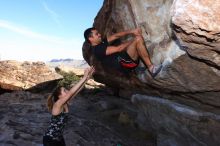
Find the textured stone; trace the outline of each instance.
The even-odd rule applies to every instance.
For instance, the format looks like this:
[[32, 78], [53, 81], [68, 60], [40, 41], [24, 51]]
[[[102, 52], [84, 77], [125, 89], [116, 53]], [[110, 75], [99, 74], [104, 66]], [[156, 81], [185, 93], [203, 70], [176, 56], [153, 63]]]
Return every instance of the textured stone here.
[[[105, 0], [103, 6], [95, 19], [94, 26], [100, 31], [103, 36], [111, 34], [120, 31], [137, 27], [141, 27], [143, 36], [149, 53], [154, 64], [163, 64], [164, 66], [162, 70], [154, 80], [149, 74], [148, 71], [132, 73], [127, 77], [119, 72], [108, 68], [111, 67], [102, 66], [92, 55], [88, 45], [84, 44], [83, 49], [84, 58], [91, 64], [95, 65], [97, 71], [95, 77], [96, 80], [116, 88], [120, 88], [132, 90], [136, 93], [140, 91], [146, 94], [154, 94], [166, 97], [166, 94], [174, 94], [183, 97], [186, 95], [203, 103], [207, 103], [216, 106], [220, 106], [220, 101], [216, 98], [220, 93], [220, 73], [218, 65], [218, 51], [215, 46], [211, 47], [212, 43], [209, 41], [211, 49], [206, 49], [201, 45], [205, 43], [195, 42], [193, 38], [191, 41], [201, 46], [199, 47], [190, 46], [186, 48], [190, 41], [191, 35], [191, 33], [185, 33], [176, 29], [180, 27], [187, 28], [194, 28], [194, 22], [191, 26], [188, 22], [192, 22], [188, 18], [194, 18], [197, 23], [201, 22], [202, 30], [205, 29], [205, 25], [203, 26], [202, 20], [203, 12], [198, 10], [194, 13], [190, 13], [189, 17], [184, 17], [184, 14], [189, 12], [188, 7], [195, 7], [196, 5], [190, 5], [192, 1], [185, 1], [181, 0], [177, 1], [169, 0], [138, 0], [140, 1], [126, 0], [117, 1], [115, 0]], [[217, 0], [212, 4], [209, 2], [196, 1], [196, 3], [204, 5], [207, 3], [209, 9], [213, 8], [212, 13], [216, 12], [216, 8], [219, 4]], [[212, 30], [211, 34], [205, 33], [209, 36], [216, 33], [216, 38], [218, 35], [218, 22], [216, 22], [216, 27], [214, 23], [212, 27], [208, 27], [206, 31], [208, 32]], [[193, 50], [199, 56], [192, 56], [187, 54]], [[208, 62], [200, 57], [204, 53], [206, 57], [210, 58]], [[206, 51], [215, 52], [214, 57], [209, 55]], [[201, 34], [196, 36], [199, 40]], [[183, 39], [181, 35], [187, 35]], [[141, 62], [139, 66], [144, 66]], [[209, 93], [209, 97], [206, 97], [207, 93]], [[214, 15], [217, 17], [219, 12]], [[212, 5], [216, 3], [216, 7]]]
[[[121, 111], [126, 111], [128, 114], [133, 115], [135, 111], [135, 107], [128, 101], [121, 99], [122, 102], [117, 102], [118, 98], [108, 95], [103, 91], [98, 93], [95, 90], [87, 94], [84, 93], [70, 101], [68, 122], [64, 130], [63, 135], [67, 146], [110, 146], [119, 144], [123, 146], [147, 146], [145, 145], [155, 146], [153, 139], [138, 135], [144, 131], [138, 130], [131, 125], [120, 125], [117, 118]], [[51, 114], [47, 111], [46, 104], [46, 100], [48, 93], [39, 93], [35, 94], [25, 91], [17, 91], [10, 93], [5, 93], [0, 95], [0, 146], [13, 146], [17, 145], [22, 146], [42, 146], [42, 140], [45, 132], [49, 125]], [[112, 105], [100, 111], [97, 107], [100, 99], [107, 104], [107, 105]]]
[[63, 65], [60, 65], [54, 68], [57, 70], [62, 71], [69, 73], [71, 72], [78, 76], [83, 76], [84, 74], [84, 69], [71, 67]]
[[[220, 125], [219, 117], [220, 109], [220, 58], [219, 51], [220, 10], [220, 0], [213, 1], [209, 0], [136, 0], [105, 0], [103, 6], [96, 17], [93, 25], [98, 29], [103, 36], [110, 35], [116, 32], [141, 27], [147, 49], [154, 64], [163, 64], [163, 69], [154, 79], [150, 76], [147, 70], [144, 72], [133, 72], [127, 76], [109, 67], [104, 66], [92, 56], [88, 44], [84, 44], [83, 49], [84, 58], [90, 64], [96, 67], [95, 79], [100, 82], [119, 90], [127, 91], [131, 94], [138, 93], [148, 95], [161, 97], [162, 99], [134, 96], [141, 113], [138, 118], [143, 123], [139, 126], [156, 133], [158, 145], [165, 146], [179, 146], [192, 145], [196, 146], [205, 145], [219, 145]], [[126, 37], [118, 41], [123, 41], [130, 38]], [[143, 67], [143, 62], [138, 65]]]
[[209, 0], [175, 0], [172, 7], [171, 11], [172, 19], [172, 23], [174, 27], [175, 33], [180, 41], [181, 45], [185, 47], [188, 53], [194, 57], [201, 59], [215, 66], [220, 67], [220, 34], [219, 36], [220, 30], [220, 10], [219, 12], [220, 5], [220, 1], [218, 0], [213, 1]]
[[145, 117], [145, 121], [143, 121], [148, 128], [149, 124], [154, 130], [155, 135], [157, 135], [157, 146], [167, 146], [165, 145], [174, 146], [184, 146], [188, 145], [199, 146], [216, 146], [220, 145], [219, 135], [220, 127], [220, 113], [217, 114], [201, 110], [173, 102], [165, 99], [147, 96], [139, 95], [134, 95], [132, 98], [133, 103], [139, 106], [140, 109], [143, 113], [142, 117]]
[[62, 79], [62, 76], [56, 73], [54, 72], [56, 71], [51, 70], [42, 62], [27, 62], [9, 61], [1, 61], [0, 64], [0, 86], [2, 89], [9, 90], [21, 90], [33, 88], [38, 85], [44, 86], [42, 85], [45, 84], [45, 85], [52, 81]]

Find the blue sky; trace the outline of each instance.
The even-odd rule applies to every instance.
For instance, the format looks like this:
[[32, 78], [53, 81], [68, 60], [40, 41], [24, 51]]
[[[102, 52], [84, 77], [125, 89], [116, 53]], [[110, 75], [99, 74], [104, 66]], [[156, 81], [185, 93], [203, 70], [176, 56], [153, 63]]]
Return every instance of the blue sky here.
[[67, 58], [78, 59], [83, 59], [82, 54], [82, 44], [84, 40], [83, 33], [86, 28], [91, 27], [95, 18], [103, 3], [103, 0], [0, 0], [0, 56], [1, 60], [38, 61], [47, 61], [53, 59]]

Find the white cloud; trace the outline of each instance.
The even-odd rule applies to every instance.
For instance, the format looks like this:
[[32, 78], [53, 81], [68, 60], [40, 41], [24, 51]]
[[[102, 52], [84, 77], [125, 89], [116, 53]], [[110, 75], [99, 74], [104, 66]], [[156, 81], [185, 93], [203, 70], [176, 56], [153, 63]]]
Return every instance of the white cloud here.
[[0, 56], [2, 60], [6, 60], [10, 59], [14, 60], [18, 60], [25, 61], [23, 60], [45, 61], [56, 58], [64, 58], [83, 59], [82, 54], [82, 44], [84, 40], [81, 40], [77, 38], [63, 38], [45, 35], [46, 34], [41, 34], [30, 30], [24, 27], [21, 27], [4, 20], [0, 20], [0, 30], [6, 30], [7, 35], [3, 33], [0, 34]]
[[58, 18], [59, 18], [59, 16], [56, 12], [49, 8], [46, 2], [43, 2], [42, 4], [44, 8], [49, 14], [56, 23], [60, 26], [61, 26], [61, 24]]
[[1, 20], [0, 18], [0, 28], [8, 29], [8, 30], [21, 34], [25, 36], [34, 38], [39, 39], [46, 41], [57, 43], [65, 43], [65, 41], [61, 38], [50, 36], [42, 34], [32, 31], [27, 28], [20, 26], [18, 26], [12, 23], [5, 20]]
[[0, 50], [1, 60], [18, 60], [22, 61], [26, 60], [37, 61], [46, 61], [57, 58], [68, 58], [79, 59], [83, 59], [82, 57], [81, 48], [82, 46], [80, 42], [72, 44], [60, 45], [55, 44], [46, 42], [41, 42], [41, 41], [25, 39], [21, 38], [22, 39], [18, 39], [11, 41], [7, 41], [3, 39], [0, 40], [0, 45], [1, 43]]

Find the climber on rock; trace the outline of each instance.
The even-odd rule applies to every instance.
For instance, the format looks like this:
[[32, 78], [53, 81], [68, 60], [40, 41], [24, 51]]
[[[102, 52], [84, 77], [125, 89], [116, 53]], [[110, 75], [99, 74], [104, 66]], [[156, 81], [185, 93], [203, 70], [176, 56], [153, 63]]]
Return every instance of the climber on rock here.
[[[112, 67], [120, 71], [129, 71], [133, 70], [137, 67], [139, 63], [139, 59], [143, 59], [142, 60], [147, 68], [152, 77], [155, 77], [160, 71], [162, 67], [162, 65], [153, 65], [151, 61], [149, 55], [145, 46], [143, 37], [142, 36], [141, 30], [142, 29], [138, 28], [131, 30], [116, 33], [105, 38], [103, 38], [96, 28], [92, 27], [93, 28], [89, 28], [84, 31], [84, 35], [85, 41], [89, 43], [92, 50], [93, 55], [106, 66]], [[110, 44], [114, 41], [122, 37], [126, 36], [127, 35], [133, 35], [133, 39], [128, 41], [123, 42], [119, 45], [115, 46]]]

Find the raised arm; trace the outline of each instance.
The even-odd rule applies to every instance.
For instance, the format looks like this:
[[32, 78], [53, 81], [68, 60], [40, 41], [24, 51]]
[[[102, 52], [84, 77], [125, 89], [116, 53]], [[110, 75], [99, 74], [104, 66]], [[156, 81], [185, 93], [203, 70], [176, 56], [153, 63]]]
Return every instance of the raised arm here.
[[82, 91], [81, 90], [84, 86], [86, 82], [90, 79], [94, 72], [94, 67], [90, 67], [90, 68], [85, 69], [83, 78], [75, 85], [70, 89], [68, 94], [66, 95], [71, 97], [68, 98], [70, 98], [75, 96], [80, 92], [78, 91]]
[[94, 67], [90, 67], [90, 68], [85, 69], [83, 78], [75, 85], [74, 85], [64, 97], [59, 100], [59, 104], [63, 105], [65, 103], [73, 97], [75, 97], [79, 92], [85, 84], [90, 77], [91, 77], [94, 72]]
[[72, 92], [70, 88], [70, 93], [72, 94], [69, 100], [77, 95], [82, 89], [88, 80], [90, 79], [94, 72], [94, 67], [89, 68], [91, 69], [87, 68], [89, 69], [85, 69], [84, 74], [84, 76], [88, 77], [87, 78], [83, 83], [76, 88], [76, 90], [72, 89], [75, 91]]
[[67, 92], [61, 97], [63, 98], [58, 99], [54, 104], [52, 110], [52, 114], [54, 115], [58, 115], [63, 109], [67, 108], [65, 104], [66, 103], [68, 103], [66, 102], [72, 98], [70, 97], [76, 96], [76, 95], [82, 88], [85, 84], [87, 80], [91, 77], [94, 72], [94, 67], [90, 67], [92, 68], [89, 68], [85, 70], [83, 78], [75, 85]]
[[120, 52], [127, 48], [132, 42], [133, 41], [127, 41], [127, 42], [120, 44], [122, 45], [114, 46], [108, 46], [106, 50], [106, 55], [109, 55], [115, 53]]
[[136, 28], [136, 29], [129, 30], [116, 33], [112, 35], [107, 37], [108, 42], [111, 42], [117, 39], [130, 34], [137, 35], [141, 35], [141, 29], [140, 28]]

